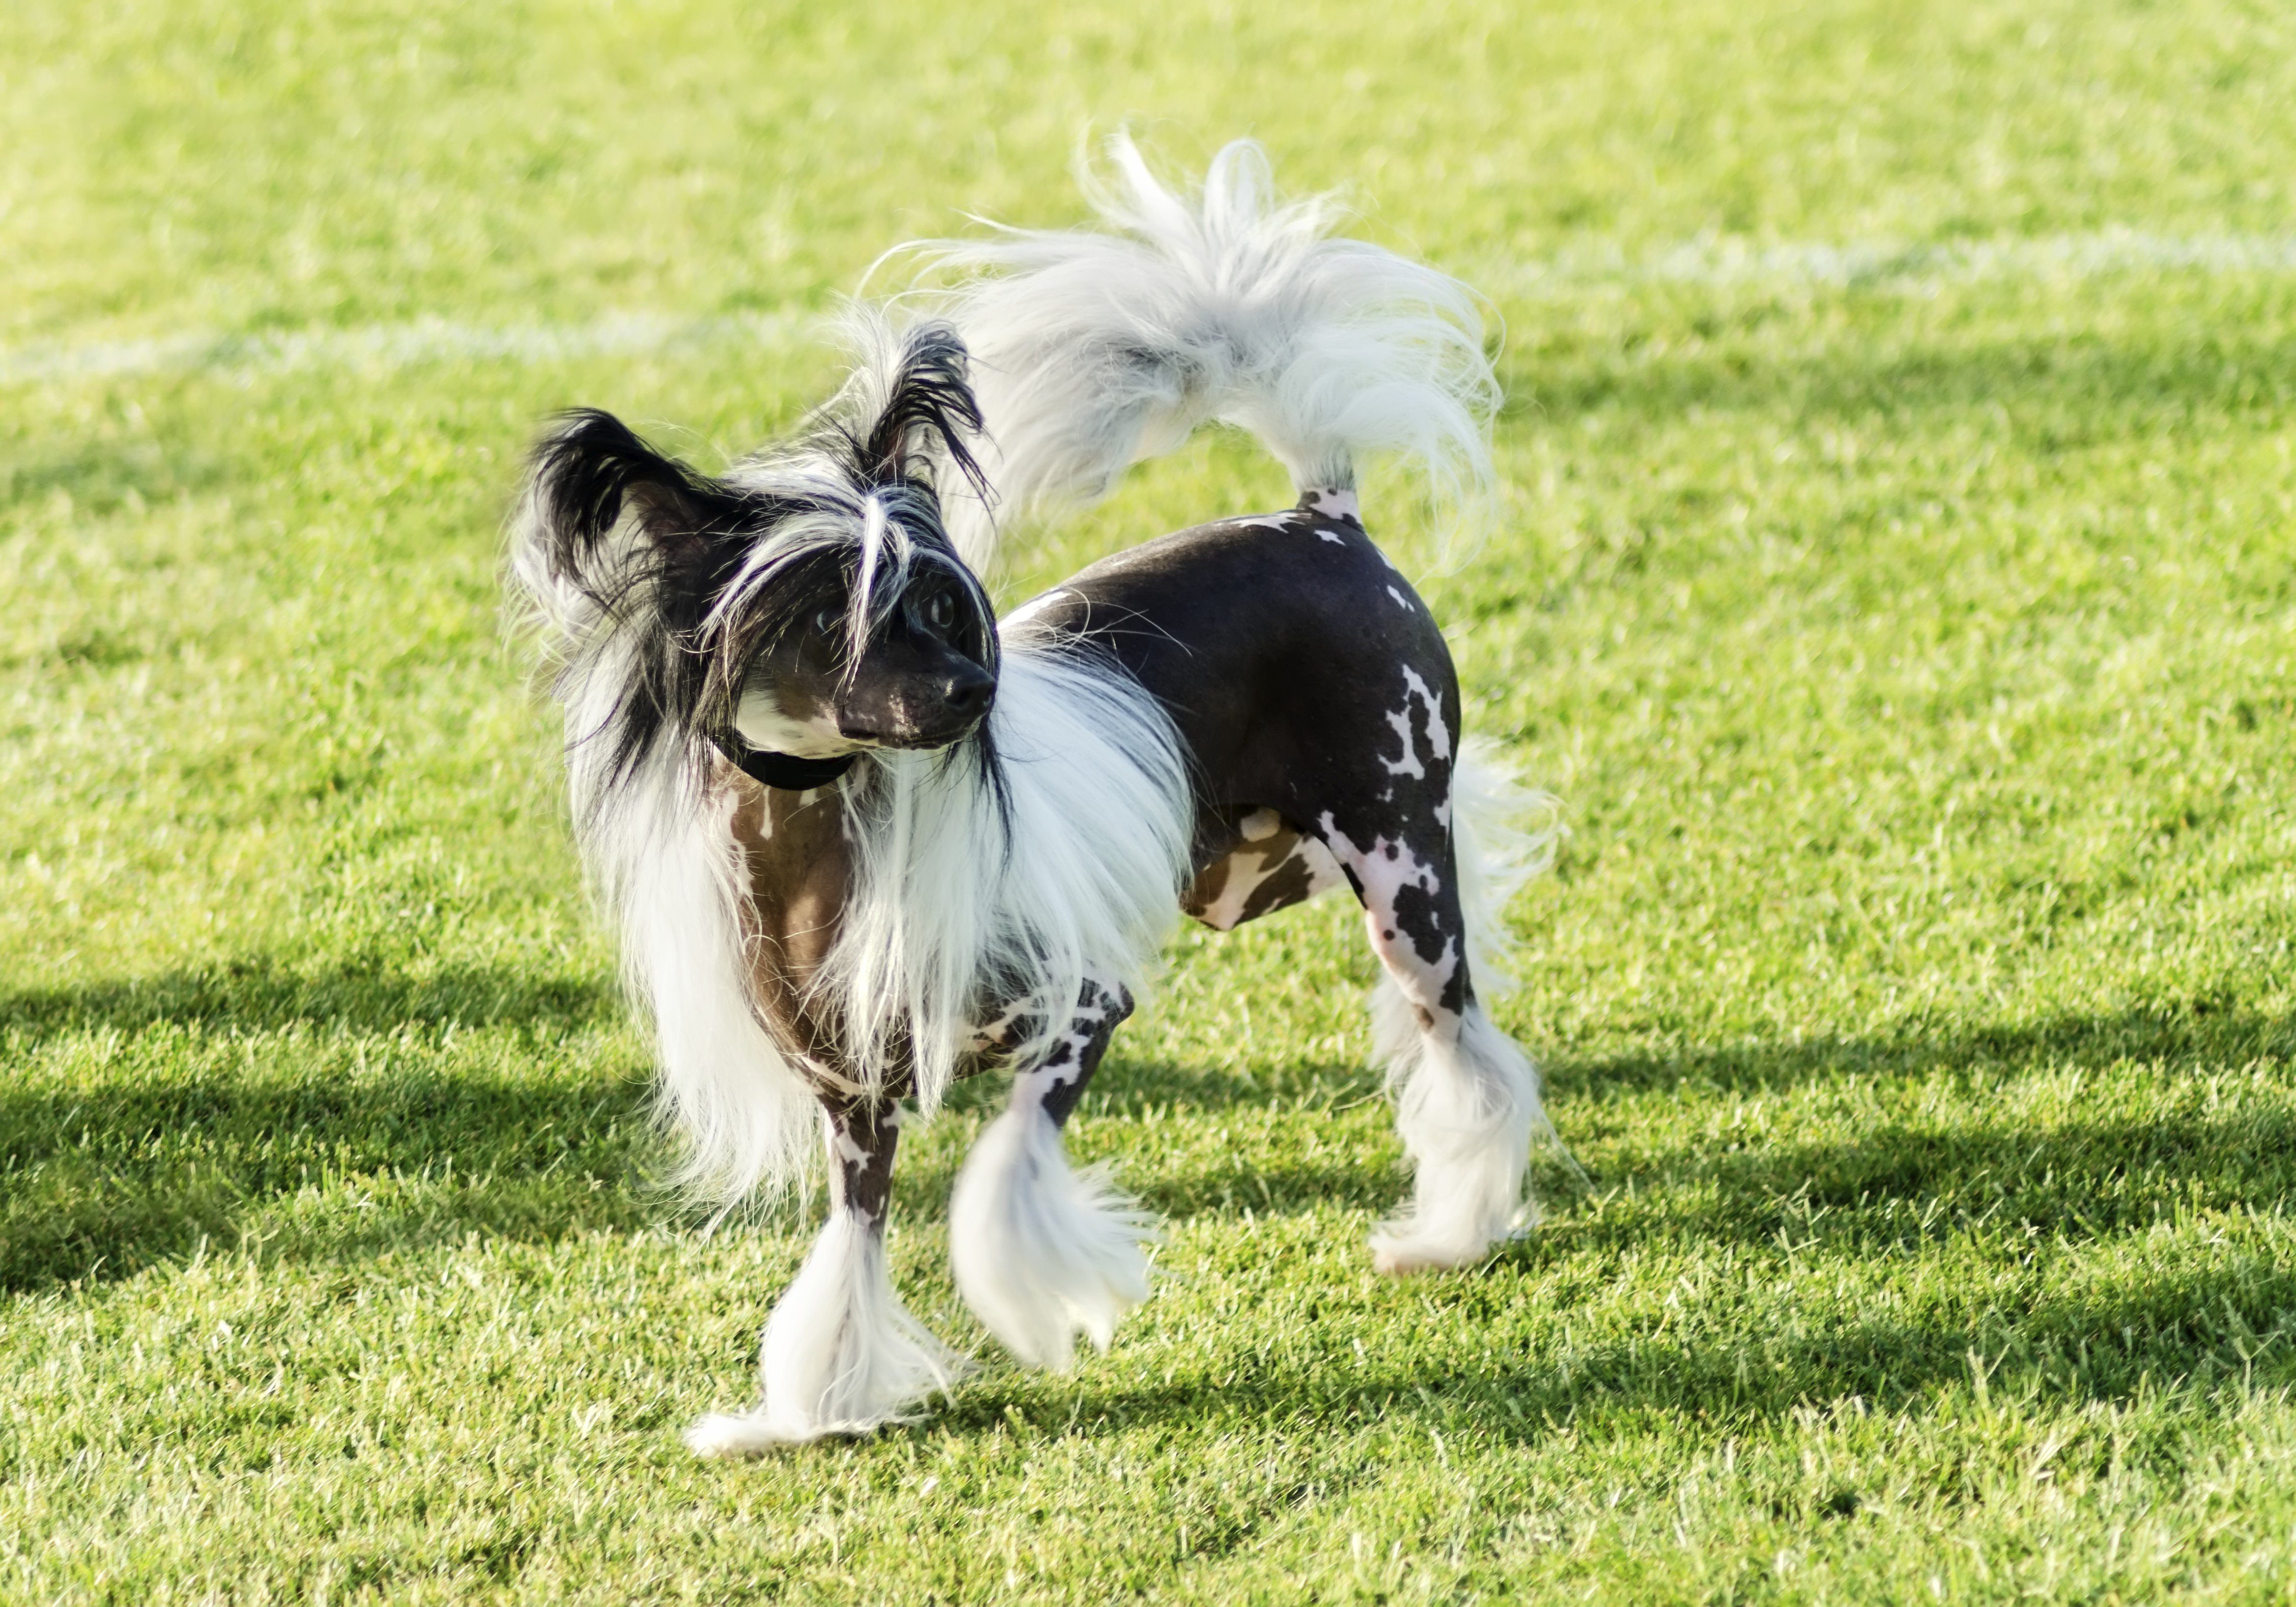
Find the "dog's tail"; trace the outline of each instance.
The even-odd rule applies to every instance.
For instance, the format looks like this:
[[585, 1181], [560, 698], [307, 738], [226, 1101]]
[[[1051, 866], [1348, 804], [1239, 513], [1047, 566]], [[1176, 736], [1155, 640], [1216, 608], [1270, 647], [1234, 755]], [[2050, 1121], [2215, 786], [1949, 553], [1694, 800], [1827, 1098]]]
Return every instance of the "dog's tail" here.
[[[1353, 491], [1359, 455], [1391, 451], [1414, 461], [1456, 522], [1470, 522], [1486, 502], [1491, 480], [1487, 423], [1499, 399], [1477, 297], [1461, 283], [1374, 245], [1332, 235], [1339, 210], [1328, 198], [1279, 201], [1264, 153], [1249, 140], [1225, 146], [1193, 194], [1177, 194], [1157, 178], [1127, 135], [1110, 142], [1111, 180], [1086, 175], [1086, 191], [1105, 226], [1098, 231], [1000, 231], [988, 241], [923, 242], [927, 304], [955, 324], [973, 355], [972, 381], [988, 424], [983, 462], [1005, 523], [1095, 500], [1130, 463], [1177, 448], [1199, 425], [1216, 419], [1253, 432], [1285, 463], [1299, 491]], [[951, 506], [951, 530], [976, 567], [992, 556], [996, 521], [986, 501]]]

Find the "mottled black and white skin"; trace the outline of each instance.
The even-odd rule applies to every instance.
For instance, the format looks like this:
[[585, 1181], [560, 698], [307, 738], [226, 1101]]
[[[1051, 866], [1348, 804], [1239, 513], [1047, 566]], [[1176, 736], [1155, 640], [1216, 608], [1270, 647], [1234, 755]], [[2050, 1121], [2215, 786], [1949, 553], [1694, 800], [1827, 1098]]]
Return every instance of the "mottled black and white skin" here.
[[[899, 1130], [962, 1077], [1009, 1075], [1011, 1097], [969, 1156], [949, 1207], [957, 1286], [987, 1328], [1022, 1361], [1062, 1368], [1147, 1294], [1151, 1221], [1099, 1176], [1070, 1169], [1061, 1137], [1181, 913], [1221, 931], [1341, 888], [1357, 899], [1382, 975], [1372, 1012], [1414, 1177], [1410, 1197], [1371, 1243], [1375, 1265], [1396, 1273], [1464, 1265], [1529, 1222], [1528, 1153], [1547, 1127], [1533, 1066], [1487, 1013], [1505, 939], [1496, 909], [1531, 863], [1507, 820], [1528, 802], [1491, 751], [1467, 740], [1451, 655], [1425, 603], [1365, 531], [1355, 484], [1360, 453], [1400, 453], [1455, 489], [1484, 481], [1483, 421], [1496, 397], [1471, 297], [1451, 280], [1331, 233], [1327, 208], [1275, 202], [1256, 149], [1229, 146], [1193, 196], [1173, 195], [1119, 140], [1101, 231], [1018, 234], [931, 250], [943, 283], [906, 329], [867, 317], [853, 380], [793, 440], [712, 478], [660, 455], [603, 414], [570, 414], [537, 449], [512, 546], [515, 587], [543, 622], [569, 726], [569, 777], [583, 851], [619, 924], [634, 990], [653, 1016], [668, 1114], [692, 1139], [693, 1179], [730, 1201], [827, 1160], [830, 1220], [766, 1326], [757, 1405], [697, 1423], [687, 1440], [704, 1454], [742, 1455], [905, 1418], [952, 1382], [962, 1361], [900, 1307], [883, 1252]], [[980, 579], [997, 521], [1089, 502], [1125, 467], [1215, 418], [1252, 430], [1290, 469], [1300, 500], [1287, 511], [1210, 522], [1119, 552], [996, 621]]]
[[1454, 1033], [1474, 996], [1449, 828], [1453, 773], [1461, 732], [1460, 696], [1447, 646], [1424, 603], [1365, 532], [1351, 488], [1314, 489], [1283, 514], [1223, 520], [1152, 541], [1100, 562], [1028, 605], [1021, 625], [1098, 647], [1153, 695], [1174, 721], [1188, 755], [1195, 794], [1187, 914], [1222, 931], [1345, 884], [1365, 906], [1374, 947], [1423, 1029]]

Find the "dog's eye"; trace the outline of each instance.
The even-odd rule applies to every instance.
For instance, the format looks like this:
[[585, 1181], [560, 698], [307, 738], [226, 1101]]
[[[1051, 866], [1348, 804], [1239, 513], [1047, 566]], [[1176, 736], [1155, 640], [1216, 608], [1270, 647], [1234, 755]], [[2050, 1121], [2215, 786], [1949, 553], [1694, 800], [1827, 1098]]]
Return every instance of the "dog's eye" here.
[[824, 635], [834, 634], [841, 625], [843, 616], [839, 609], [825, 607], [816, 612], [813, 621], [814, 628]]
[[946, 592], [935, 594], [927, 603], [925, 612], [928, 622], [937, 629], [946, 629], [953, 624], [955, 613], [955, 605], [953, 596]]

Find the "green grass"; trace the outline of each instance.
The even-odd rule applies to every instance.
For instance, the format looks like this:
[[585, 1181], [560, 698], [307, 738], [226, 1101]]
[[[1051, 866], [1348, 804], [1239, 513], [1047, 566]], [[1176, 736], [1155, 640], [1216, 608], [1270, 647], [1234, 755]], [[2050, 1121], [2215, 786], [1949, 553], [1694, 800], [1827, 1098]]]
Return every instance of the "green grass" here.
[[[427, 9], [346, 0], [27, 0], [0, 35], [0, 1598], [18, 1601], [910, 1600], [2282, 1601], [2296, 1591], [2296, 1084], [2289, 945], [2296, 931], [2296, 274], [2169, 259], [2161, 242], [2287, 239], [2296, 167], [2296, 32], [2278, 9], [2234, 4], [1773, 4], [819, 6], [586, 0]], [[808, 1236], [787, 1214], [705, 1235], [661, 1193], [644, 1077], [561, 824], [552, 733], [495, 627], [496, 530], [524, 439], [553, 406], [607, 405], [707, 459], [787, 423], [831, 372], [789, 332], [896, 240], [979, 213], [1065, 222], [1078, 135], [1128, 116], [1175, 162], [1255, 132], [1294, 186], [1351, 185], [1368, 231], [1483, 284], [1508, 321], [1505, 527], [1468, 566], [1429, 576], [1475, 712], [1570, 805], [1570, 851], [1514, 912], [1535, 963], [1503, 1017], [1542, 1058], [1591, 1194], [1549, 1177], [1549, 1225], [1472, 1274], [1380, 1281], [1361, 1242], [1402, 1185], [1357, 1004], [1370, 970], [1346, 909], [1317, 905], [1225, 939], [1187, 933], [1074, 1131], [1169, 1220], [1164, 1284], [1104, 1357], [1052, 1379], [1004, 1365], [948, 1287], [941, 1202], [986, 1098], [970, 1093], [906, 1154], [892, 1252], [913, 1305], [987, 1366], [916, 1427], [741, 1466], [695, 1462], [676, 1431], [750, 1390], [755, 1332]], [[1283, 492], [1248, 448], [1201, 441], [1005, 578], [1008, 596], [1110, 545]], [[685, 328], [661, 349], [455, 356], [439, 329], [581, 329], [628, 314]], [[1747, 254], [1808, 242], [1906, 252], [1846, 279]], [[1414, 570], [1436, 567], [1432, 538], [1375, 494], [1373, 516]], [[184, 338], [212, 352], [121, 365], [123, 343]]]

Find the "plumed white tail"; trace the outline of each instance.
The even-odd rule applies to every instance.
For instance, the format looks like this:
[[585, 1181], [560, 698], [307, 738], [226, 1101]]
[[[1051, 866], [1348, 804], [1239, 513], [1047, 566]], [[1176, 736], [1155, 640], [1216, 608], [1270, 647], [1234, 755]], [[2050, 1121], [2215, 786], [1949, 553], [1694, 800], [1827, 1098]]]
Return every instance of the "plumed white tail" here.
[[[1108, 144], [1112, 178], [1084, 181], [1105, 231], [1003, 231], [987, 241], [922, 242], [927, 274], [944, 286], [920, 298], [955, 325], [972, 354], [972, 381], [988, 427], [983, 462], [1006, 521], [1097, 498], [1128, 464], [1177, 448], [1201, 423], [1218, 419], [1257, 434], [1286, 465], [1299, 489], [1352, 489], [1358, 455], [1391, 450], [1416, 462], [1439, 502], [1480, 508], [1491, 480], [1486, 424], [1499, 398], [1476, 297], [1459, 282], [1369, 243], [1331, 236], [1339, 210], [1328, 198], [1279, 201], [1264, 153], [1249, 140], [1225, 146], [1193, 195], [1178, 195], [1159, 180], [1126, 135]], [[949, 528], [970, 562], [984, 564], [994, 545], [990, 510], [968, 498], [951, 499]]]

